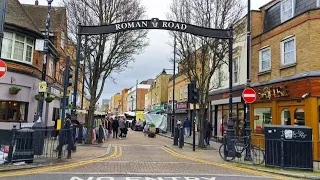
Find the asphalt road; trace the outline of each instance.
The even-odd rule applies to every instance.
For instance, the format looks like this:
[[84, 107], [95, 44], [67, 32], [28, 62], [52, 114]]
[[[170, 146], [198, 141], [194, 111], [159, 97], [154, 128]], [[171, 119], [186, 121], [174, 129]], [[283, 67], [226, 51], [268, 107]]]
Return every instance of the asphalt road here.
[[172, 140], [162, 137], [150, 138], [146, 137], [140, 132], [134, 132], [130, 131], [128, 138], [120, 140], [111, 138], [108, 143], [112, 146], [109, 154], [105, 157], [62, 165], [29, 170], [19, 171], [14, 172], [0, 173], [0, 180], [247, 180], [288, 179], [292, 180], [294, 178], [289, 178], [273, 174], [260, 172], [237, 167], [219, 162], [214, 162], [197, 159], [180, 154], [171, 150], [164, 146], [172, 143]]
[[257, 176], [242, 176], [238, 175], [234, 176], [230, 175], [212, 175], [208, 176], [208, 175], [203, 176], [199, 175], [171, 175], [151, 176], [141, 174], [141, 175], [129, 175], [123, 176], [124, 175], [115, 176], [117, 175], [99, 174], [91, 174], [93, 175], [87, 174], [41, 174], [37, 175], [30, 175], [22, 177], [16, 177], [6, 178], [6, 180], [270, 180], [270, 178], [265, 178]]

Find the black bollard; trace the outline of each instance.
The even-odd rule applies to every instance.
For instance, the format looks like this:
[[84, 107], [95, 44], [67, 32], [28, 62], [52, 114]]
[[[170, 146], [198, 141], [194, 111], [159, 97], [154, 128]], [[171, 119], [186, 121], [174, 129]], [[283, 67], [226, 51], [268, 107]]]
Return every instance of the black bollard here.
[[77, 127], [79, 127], [78, 135], [78, 139], [77, 140], [79, 144], [82, 144], [83, 140], [83, 124], [81, 124]]
[[183, 128], [180, 128], [179, 133], [179, 148], [182, 148], [184, 145], [184, 137]]
[[98, 143], [103, 143], [104, 133], [104, 131], [101, 125], [100, 124], [99, 130]]
[[172, 145], [178, 145], [179, 134], [179, 130], [178, 127], [175, 127], [174, 130], [174, 144]]

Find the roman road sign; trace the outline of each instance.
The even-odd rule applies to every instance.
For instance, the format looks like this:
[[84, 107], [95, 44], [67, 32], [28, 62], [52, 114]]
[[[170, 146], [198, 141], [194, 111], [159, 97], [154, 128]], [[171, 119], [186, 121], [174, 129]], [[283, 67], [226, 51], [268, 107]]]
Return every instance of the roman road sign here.
[[0, 61], [0, 79], [2, 77], [6, 74], [7, 70], [7, 66], [5, 62], [1, 60]]
[[205, 37], [224, 39], [228, 39], [232, 38], [232, 34], [229, 29], [216, 29], [201, 27], [189, 24], [179, 22], [160, 20], [157, 18], [153, 18], [150, 20], [142, 20], [123, 22], [108, 25], [100, 26], [80, 26], [79, 33], [81, 35], [88, 35], [107, 34], [121, 32], [130, 30], [149, 29], [158, 29], [184, 32]]
[[251, 88], [247, 88], [243, 91], [242, 96], [244, 101], [248, 103], [252, 103], [256, 101], [256, 96], [257, 96], [255, 91]]

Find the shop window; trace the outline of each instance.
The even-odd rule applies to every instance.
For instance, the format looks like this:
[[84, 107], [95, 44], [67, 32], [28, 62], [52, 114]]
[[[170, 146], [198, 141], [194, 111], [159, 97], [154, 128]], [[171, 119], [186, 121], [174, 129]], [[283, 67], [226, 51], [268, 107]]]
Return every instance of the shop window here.
[[27, 121], [27, 114], [28, 103], [23, 102], [7, 101], [0, 101], [0, 121], [10, 121], [8, 122], [17, 121]]
[[281, 125], [291, 125], [291, 123], [290, 110], [286, 109], [283, 109], [281, 113]]
[[271, 113], [272, 112], [271, 108], [255, 108], [254, 111], [254, 129], [255, 133], [259, 134], [263, 134], [264, 125], [268, 124], [272, 124], [272, 120]]
[[297, 108], [294, 113], [294, 123], [295, 125], [299, 125], [304, 126], [305, 124], [305, 113], [303, 109], [301, 108]]

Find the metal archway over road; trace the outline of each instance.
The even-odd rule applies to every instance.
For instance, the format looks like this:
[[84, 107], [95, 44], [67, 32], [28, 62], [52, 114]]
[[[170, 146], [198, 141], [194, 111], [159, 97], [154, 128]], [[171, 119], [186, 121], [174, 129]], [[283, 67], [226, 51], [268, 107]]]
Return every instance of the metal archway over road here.
[[[230, 109], [229, 114], [230, 119], [229, 119], [227, 135], [231, 136], [235, 133], [232, 132], [233, 127], [232, 112], [232, 88], [233, 84], [232, 79], [232, 64], [233, 56], [232, 52], [233, 48], [233, 28], [227, 29], [217, 29], [202, 27], [181, 22], [170, 21], [166, 20], [160, 20], [157, 18], [153, 18], [150, 20], [141, 20], [122, 22], [117, 23], [113, 24], [98, 26], [83, 26], [80, 24], [78, 25], [77, 40], [76, 68], [75, 77], [75, 82], [78, 82], [78, 71], [80, 62], [81, 40], [82, 36], [98, 35], [115, 33], [133, 30], [152, 29], [165, 30], [183, 32], [199, 36], [218, 39], [225, 39], [229, 41], [229, 104]], [[74, 83], [73, 112], [72, 110], [73, 117], [76, 116], [75, 111], [76, 105], [78, 85], [77, 83]]]
[[160, 20], [157, 18], [153, 18], [150, 20], [142, 20], [123, 22], [118, 23], [114, 24], [99, 26], [81, 26], [80, 24], [78, 31], [78, 35], [92, 35], [107, 34], [121, 32], [130, 30], [149, 29], [156, 29], [163, 30], [178, 31], [200, 36], [212, 38], [223, 39], [228, 39], [232, 38], [232, 33], [229, 29], [227, 30], [216, 29], [201, 27], [189, 24], [179, 22]]

